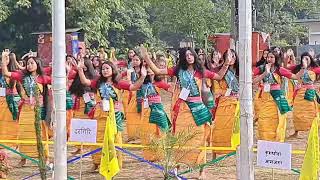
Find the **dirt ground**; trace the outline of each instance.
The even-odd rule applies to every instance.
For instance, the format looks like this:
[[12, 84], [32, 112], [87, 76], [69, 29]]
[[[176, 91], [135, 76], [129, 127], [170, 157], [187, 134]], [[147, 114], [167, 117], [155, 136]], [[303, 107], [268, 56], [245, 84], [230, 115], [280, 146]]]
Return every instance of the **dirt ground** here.
[[[148, 180], [152, 180], [163, 179], [161, 171], [155, 169], [149, 165], [138, 161], [129, 156], [124, 155], [123, 167], [118, 175], [113, 179], [118, 180], [127, 180], [131, 179]], [[211, 180], [236, 180], [236, 157], [234, 156], [219, 162], [219, 163], [206, 168], [206, 179]], [[267, 169], [258, 167], [255, 164], [255, 179], [260, 180], [268, 180], [272, 179], [272, 174], [274, 174], [274, 179], [279, 180], [298, 180], [299, 178], [297, 174], [291, 171]], [[28, 161], [26, 166], [22, 168], [13, 168], [19, 162], [20, 157], [14, 154], [10, 153], [10, 163], [13, 167], [8, 178], [8, 179], [13, 180], [22, 179], [32, 174], [37, 172], [37, 167], [29, 161]], [[89, 157], [83, 159], [82, 175], [82, 179], [87, 180], [87, 179], [96, 180], [104, 179], [98, 172], [94, 173], [89, 172], [92, 165], [92, 159]], [[307, 139], [307, 132], [300, 134], [298, 138], [290, 139], [285, 140], [287, 143], [291, 143], [294, 150], [305, 150]], [[78, 180], [80, 176], [80, 163], [78, 162], [68, 165], [68, 175], [73, 177]], [[292, 168], [300, 169], [303, 161], [303, 155], [292, 155]], [[166, 111], [169, 112], [171, 99], [169, 94], [165, 92], [162, 92], [162, 97], [165, 104]], [[293, 134], [292, 114], [289, 114], [289, 120], [287, 134]], [[198, 172], [185, 175], [189, 179], [196, 179], [198, 175]], [[69, 146], [68, 149], [68, 158], [72, 157], [71, 152], [75, 151], [75, 147]], [[135, 154], [141, 155], [141, 151], [137, 149], [128, 149]], [[208, 152], [207, 159], [209, 162], [212, 153]], [[48, 179], [51, 179], [52, 172], [48, 172]], [[39, 175], [29, 179], [40, 179]], [[124, 131], [124, 140], [126, 140], [126, 136]], [[53, 155], [53, 151], [51, 151], [51, 158]], [[256, 161], [256, 154], [254, 157], [254, 161]], [[54, 147], [50, 147], [51, 150]], [[84, 150], [87, 152], [90, 150]], [[255, 143], [256, 145], [256, 138]]]

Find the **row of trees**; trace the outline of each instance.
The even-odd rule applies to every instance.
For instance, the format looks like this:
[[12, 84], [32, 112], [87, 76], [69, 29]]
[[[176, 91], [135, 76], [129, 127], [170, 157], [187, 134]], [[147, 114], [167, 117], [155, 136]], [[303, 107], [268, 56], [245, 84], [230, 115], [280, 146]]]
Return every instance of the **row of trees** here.
[[[157, 46], [165, 44], [171, 45], [179, 45], [178, 43], [181, 39], [193, 37], [199, 43], [203, 42], [205, 32], [209, 34], [221, 32], [230, 32], [231, 0], [131, 0], [66, 0], [66, 28], [81, 27], [85, 32], [88, 45], [97, 39], [102, 45], [120, 48], [132, 47], [140, 43], [146, 42]], [[51, 0], [0, 0], [0, 49], [7, 47], [13, 49], [26, 51], [30, 48], [35, 49], [35, 37], [30, 33], [41, 31], [50, 31], [51, 27]], [[297, 18], [305, 18], [316, 12], [316, 7], [319, 7], [320, 0], [255, 0], [254, 4], [257, 11], [257, 21], [255, 30], [272, 33], [273, 37], [272, 43], [276, 45], [292, 45], [295, 41], [295, 36], [302, 38], [306, 38], [306, 29], [293, 23]]]

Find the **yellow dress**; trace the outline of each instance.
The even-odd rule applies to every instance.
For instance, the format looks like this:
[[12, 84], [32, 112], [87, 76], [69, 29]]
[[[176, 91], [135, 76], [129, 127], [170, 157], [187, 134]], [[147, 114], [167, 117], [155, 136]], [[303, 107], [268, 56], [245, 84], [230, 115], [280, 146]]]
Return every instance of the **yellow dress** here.
[[[8, 104], [6, 100], [6, 97], [0, 97], [0, 140], [17, 140], [18, 131], [19, 127], [18, 124], [18, 119], [14, 120], [13, 119], [12, 113], [10, 111], [8, 107]], [[9, 143], [0, 143], [2, 144], [11, 146], [15, 144]], [[13, 92], [14, 96], [16, 94], [18, 94], [15, 89], [15, 87], [14, 87]], [[6, 93], [7, 97], [9, 95], [8, 92]], [[7, 82], [7, 77], [6, 80]]]
[[[258, 107], [259, 105], [258, 126], [258, 133], [257, 135], [259, 140], [276, 141], [284, 142], [285, 138], [286, 123], [287, 119], [286, 114], [282, 115], [281, 114], [278, 109], [278, 107], [276, 103], [270, 93], [268, 92], [261, 91], [261, 95], [257, 97], [260, 98], [255, 102], [259, 102]], [[281, 79], [279, 75], [274, 73], [274, 76], [277, 82], [281, 82]]]
[[[293, 107], [294, 105], [293, 114], [293, 120], [294, 126], [296, 131], [306, 131], [310, 129], [312, 124], [313, 119], [317, 116], [318, 109], [318, 105], [316, 99], [316, 98], [312, 101], [305, 100], [304, 98], [307, 87], [302, 86], [299, 90], [298, 89], [295, 99], [294, 97]], [[308, 71], [309, 76], [313, 82], [316, 80], [316, 74], [312, 71]], [[299, 80], [299, 84], [303, 84], [301, 80]]]
[[[13, 120], [12, 115], [8, 107], [8, 105], [5, 97], [0, 97], [0, 140], [17, 140], [18, 128], [18, 120]], [[10, 143], [0, 143], [2, 144], [11, 146], [12, 145], [14, 144]]]
[[[163, 134], [160, 129], [157, 125], [149, 122], [150, 116], [150, 112], [151, 112], [150, 108], [142, 108], [141, 119], [141, 125], [139, 128], [141, 132], [140, 133], [141, 144], [147, 146], [153, 140], [155, 140], [155, 138], [161, 138], [161, 137]], [[160, 157], [156, 157], [158, 156], [153, 152], [150, 150], [147, 149], [147, 148], [142, 150], [142, 152], [144, 159], [148, 160], [153, 161], [159, 160]], [[160, 92], [160, 88], [156, 87], [155, 87], [157, 92]], [[144, 104], [141, 106], [144, 107]]]
[[130, 140], [138, 139], [139, 137], [139, 128], [141, 124], [141, 113], [138, 113], [137, 110], [137, 104], [136, 95], [136, 91], [132, 91], [128, 93], [131, 93], [130, 97], [131, 97], [126, 108], [125, 116], [126, 118], [126, 126], [128, 138]]
[[[183, 101], [180, 105], [179, 112], [176, 122], [176, 134], [182, 131], [186, 131], [189, 127], [193, 127], [192, 131], [196, 132], [195, 137], [187, 142], [186, 146], [190, 146], [194, 148], [204, 147], [207, 146], [207, 139], [210, 138], [210, 131], [211, 127], [207, 124], [199, 126], [196, 125], [192, 114], [190, 109], [188, 105]], [[204, 163], [206, 162], [206, 152], [208, 152], [204, 149], [189, 149], [191, 150], [187, 150], [187, 154], [179, 160], [179, 162], [191, 165], [191, 166]], [[196, 77], [194, 77], [199, 88], [199, 92], [201, 92], [202, 82], [202, 80]], [[173, 96], [176, 100], [178, 98], [180, 93], [180, 89], [176, 89]], [[183, 154], [185, 150], [180, 150], [183, 152], [181, 153], [178, 151], [177, 155], [181, 155]]]
[[[34, 128], [35, 117], [34, 106], [29, 104], [30, 101], [25, 94], [23, 96], [25, 100], [20, 113], [19, 122], [19, 128], [18, 139], [22, 141], [35, 141], [36, 139], [35, 126]], [[37, 158], [38, 157], [38, 153], [37, 146], [36, 144], [28, 145], [30, 144], [20, 144], [19, 147], [19, 151], [24, 154], [28, 156], [33, 158]], [[42, 139], [47, 141], [48, 139], [48, 132], [45, 124], [43, 120], [42, 123]], [[48, 157], [49, 155], [49, 147], [46, 145], [44, 145], [45, 156]], [[37, 83], [39, 88], [42, 93], [43, 88], [42, 84], [38, 83]]]
[[217, 106], [214, 122], [214, 126], [212, 130], [212, 146], [215, 147], [231, 147], [232, 145], [232, 139], [233, 131], [235, 126], [236, 114], [236, 110], [238, 102], [238, 98], [237, 97], [229, 96], [223, 96], [226, 92], [228, 86], [225, 80], [220, 80], [219, 84], [215, 84], [215, 90], [220, 92], [219, 93], [223, 95], [219, 98], [219, 100]]

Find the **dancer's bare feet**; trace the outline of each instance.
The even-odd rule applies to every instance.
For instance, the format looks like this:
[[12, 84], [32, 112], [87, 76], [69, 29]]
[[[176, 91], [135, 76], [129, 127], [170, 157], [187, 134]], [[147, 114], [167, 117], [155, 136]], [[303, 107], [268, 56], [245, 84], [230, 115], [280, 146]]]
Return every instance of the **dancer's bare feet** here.
[[21, 159], [17, 166], [19, 168], [23, 167], [26, 163], [26, 159], [24, 158], [22, 159]]
[[0, 178], [3, 179], [7, 179], [7, 174], [3, 172], [0, 173]]
[[201, 169], [200, 172], [198, 179], [199, 180], [204, 180], [206, 177], [205, 170], [203, 169]]
[[134, 142], [138, 140], [139, 139], [135, 137], [131, 137], [127, 139], [127, 143], [136, 143]]
[[73, 155], [81, 154], [81, 149], [77, 149], [77, 150], [71, 153]]
[[291, 135], [287, 138], [298, 138], [298, 132], [300, 131], [295, 131], [294, 134]]
[[98, 170], [99, 166], [98, 164], [93, 164], [92, 168], [90, 170], [91, 173], [94, 173]]

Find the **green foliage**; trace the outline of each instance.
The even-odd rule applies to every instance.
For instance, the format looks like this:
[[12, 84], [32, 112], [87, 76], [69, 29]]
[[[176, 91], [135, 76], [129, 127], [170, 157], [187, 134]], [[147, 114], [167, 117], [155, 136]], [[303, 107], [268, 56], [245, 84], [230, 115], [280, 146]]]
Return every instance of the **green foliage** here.
[[146, 42], [152, 44], [157, 43], [153, 35], [153, 31], [151, 26], [149, 22], [149, 15], [147, 11], [149, 4], [145, 2], [137, 0], [125, 0], [121, 2], [119, 9], [114, 9], [111, 13], [111, 17], [112, 21], [108, 36], [110, 42], [110, 46], [117, 47], [127, 47], [131, 48], [139, 44]]
[[222, 0], [215, 3], [209, 0], [186, 0], [182, 1], [178, 0], [162, 1], [158, 1], [154, 0], [152, 4], [153, 6], [152, 13], [154, 17], [154, 21], [153, 26], [157, 34], [164, 32], [170, 33], [183, 34], [185, 37], [195, 39], [201, 42], [205, 38], [204, 34], [206, 33], [211, 34], [209, 33], [223, 32], [227, 31], [229, 27], [229, 22], [230, 12], [228, 11], [229, 7], [228, 3]]
[[1, 22], [7, 19], [10, 14], [10, 10], [8, 6], [6, 5], [4, 1], [0, 1], [0, 22]]
[[[166, 45], [173, 46], [179, 45], [179, 42], [184, 39], [194, 39], [200, 47], [205, 37], [205, 33], [210, 34], [224, 32], [230, 32], [231, 1], [219, 0], [142, 0], [66, 0], [66, 27], [71, 28], [80, 27], [86, 32], [86, 44], [89, 45], [95, 41], [99, 41], [100, 45], [121, 49], [134, 47], [142, 43], [148, 43], [153, 47]], [[41, 31], [50, 31], [51, 28], [52, 0], [0, 0], [0, 50], [6, 47], [25, 52], [31, 49], [36, 50], [36, 36], [29, 33]], [[256, 1], [257, 17], [257, 25], [256, 30], [265, 32], [272, 33], [272, 44], [279, 45], [291, 45], [295, 43], [295, 36], [306, 39], [307, 33], [306, 28], [293, 23], [298, 19], [310, 17], [316, 12], [320, 4], [320, 0], [260, 0]]]
[[300, 18], [307, 18], [309, 14], [313, 11], [309, 3], [309, 1], [304, 0], [300, 1], [296, 0], [283, 0], [277, 1], [259, 0], [256, 5], [257, 11], [257, 25], [256, 30], [266, 32], [272, 34], [272, 45], [284, 46], [293, 45], [295, 44], [297, 36], [302, 39], [307, 37], [307, 29], [295, 23], [296, 20]]
[[32, 32], [48, 30], [50, 29], [50, 22], [51, 24], [50, 15], [47, 9], [45, 4], [48, 0], [44, 1], [30, 0], [2, 0], [0, 3], [0, 49], [9, 48], [14, 51], [21, 55], [23, 53], [31, 49], [36, 51], [36, 36], [31, 34]]
[[153, 139], [149, 145], [149, 149], [156, 154], [156, 159], [160, 160], [159, 164], [163, 166], [164, 167], [163, 176], [164, 174], [164, 179], [168, 179], [172, 177], [169, 172], [176, 168], [179, 166], [184, 167], [182, 166], [187, 166], [187, 169], [191, 167], [187, 164], [182, 164], [180, 163], [183, 158], [185, 158], [192, 149], [188, 148], [186, 148], [188, 142], [193, 139], [198, 135], [199, 135], [199, 132], [194, 129], [195, 128], [191, 126], [186, 129], [175, 134], [173, 134], [169, 132], [163, 135], [160, 139], [158, 138], [153, 138]]

